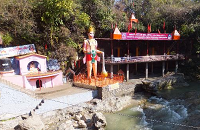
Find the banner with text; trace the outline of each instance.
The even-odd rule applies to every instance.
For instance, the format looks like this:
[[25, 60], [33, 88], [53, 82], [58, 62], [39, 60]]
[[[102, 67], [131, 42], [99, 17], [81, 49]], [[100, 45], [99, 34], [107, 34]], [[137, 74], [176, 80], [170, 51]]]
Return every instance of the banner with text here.
[[16, 56], [30, 53], [36, 52], [35, 45], [33, 44], [29, 44], [27, 45], [18, 46], [12, 47], [0, 48], [0, 58], [3, 58]]
[[122, 39], [125, 40], [172, 40], [172, 36], [171, 34], [167, 34], [153, 33], [123, 33], [122, 31], [121, 35], [122, 33]]

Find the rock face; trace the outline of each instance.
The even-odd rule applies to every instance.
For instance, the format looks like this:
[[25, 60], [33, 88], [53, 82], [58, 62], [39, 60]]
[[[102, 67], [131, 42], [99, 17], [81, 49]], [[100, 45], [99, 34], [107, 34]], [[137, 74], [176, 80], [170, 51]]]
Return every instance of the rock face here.
[[104, 128], [107, 124], [105, 116], [101, 113], [98, 112], [94, 114], [92, 118], [94, 123], [95, 127], [99, 129]]
[[78, 125], [79, 128], [86, 128], [87, 126], [87, 124], [83, 121], [85, 120], [79, 120]]
[[165, 77], [153, 80], [146, 80], [146, 79], [142, 81], [143, 85], [142, 87], [144, 87], [142, 88], [149, 92], [156, 92], [158, 90], [167, 89], [171, 89], [177, 87], [185, 86], [189, 86], [189, 84], [185, 82], [184, 78], [184, 74], [177, 74], [173, 73], [169, 73], [165, 75]]
[[133, 101], [131, 96], [122, 96], [120, 97], [110, 97], [104, 100], [96, 99], [91, 100], [91, 105], [87, 106], [89, 107], [93, 110], [108, 112], [114, 112], [119, 111], [133, 104]]
[[45, 130], [45, 127], [39, 115], [33, 115], [24, 120], [20, 123], [19, 122], [18, 129], [19, 130]]
[[73, 124], [71, 120], [67, 120], [66, 122], [60, 124], [57, 128], [57, 130], [74, 130]]

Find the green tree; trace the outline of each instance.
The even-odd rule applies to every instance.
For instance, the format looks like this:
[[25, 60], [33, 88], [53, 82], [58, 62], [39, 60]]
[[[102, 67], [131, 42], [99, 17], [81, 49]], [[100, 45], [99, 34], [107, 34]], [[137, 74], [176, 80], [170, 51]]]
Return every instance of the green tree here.
[[71, 0], [35, 0], [35, 11], [37, 15], [38, 13], [40, 17], [38, 18], [41, 18], [41, 22], [45, 22], [43, 23], [43, 27], [49, 34], [50, 35], [46, 37], [48, 37], [50, 41], [49, 41], [51, 46], [55, 46], [54, 43], [56, 40], [57, 39], [54, 34], [55, 34], [56, 31], [60, 29], [58, 28], [65, 23], [63, 23], [64, 20], [68, 20], [73, 13], [73, 1]]
[[111, 27], [111, 24], [115, 22], [114, 17], [115, 19], [115, 16], [113, 10], [114, 6], [114, 2], [113, 0], [109, 1], [105, 0], [81, 0], [81, 4], [83, 9], [82, 10], [89, 15], [91, 19], [91, 23], [90, 24], [95, 26], [96, 30], [96, 34], [94, 34], [98, 37], [103, 37], [106, 33], [110, 31]]
[[32, 9], [33, 7], [30, 1], [26, 0], [2, 0], [0, 3], [0, 31], [4, 32], [8, 32], [13, 38], [15, 42], [11, 42], [13, 45], [18, 44], [26, 44], [31, 43], [36, 40], [37, 35], [35, 32], [37, 29], [36, 24], [34, 20]]

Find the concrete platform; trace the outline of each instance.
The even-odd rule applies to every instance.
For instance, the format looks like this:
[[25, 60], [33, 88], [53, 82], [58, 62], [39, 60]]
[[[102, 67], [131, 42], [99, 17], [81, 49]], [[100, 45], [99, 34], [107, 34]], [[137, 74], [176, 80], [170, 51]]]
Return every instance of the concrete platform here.
[[27, 90], [21, 87], [11, 84], [8, 82], [4, 83], [0, 82], [0, 94], [1, 92], [0, 99], [0, 120], [5, 120], [21, 115], [28, 113], [33, 110], [35, 110], [35, 112], [39, 114], [54, 110], [61, 109], [71, 106], [80, 104], [91, 100], [96, 97], [97, 97], [97, 90], [92, 90], [74, 87], [70, 83], [64, 84], [64, 85], [51, 88], [44, 88], [33, 91]]
[[58, 86], [51, 88], [44, 88], [40, 89], [42, 90], [38, 89], [32, 92], [34, 93], [36, 97], [41, 98], [50, 99], [64, 96], [68, 95], [72, 95], [80, 93], [84, 93], [86, 92], [93, 91], [89, 89], [79, 88], [74, 86], [73, 87], [71, 83], [67, 83], [60, 86]]

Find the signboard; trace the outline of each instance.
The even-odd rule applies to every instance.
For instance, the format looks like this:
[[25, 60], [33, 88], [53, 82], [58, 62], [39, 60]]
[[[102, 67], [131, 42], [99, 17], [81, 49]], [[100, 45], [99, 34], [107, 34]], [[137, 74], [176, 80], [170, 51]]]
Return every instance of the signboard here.
[[122, 39], [125, 40], [172, 40], [172, 34], [168, 34], [164, 33], [163, 34], [157, 33], [123, 33], [122, 31], [121, 35], [122, 33]]
[[36, 52], [35, 45], [33, 44], [29, 44], [27, 45], [18, 46], [12, 47], [0, 48], [0, 58], [3, 58], [16, 56], [30, 53]]

